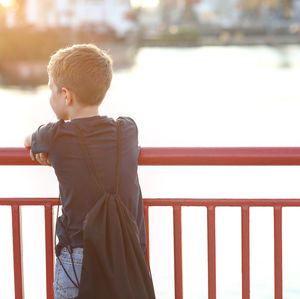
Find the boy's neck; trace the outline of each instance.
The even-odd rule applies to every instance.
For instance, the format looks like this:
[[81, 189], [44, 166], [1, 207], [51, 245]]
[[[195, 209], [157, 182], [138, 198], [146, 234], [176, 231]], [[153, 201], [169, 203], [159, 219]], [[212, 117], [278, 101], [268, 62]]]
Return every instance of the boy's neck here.
[[98, 107], [99, 106], [86, 106], [88, 107], [84, 107], [79, 110], [75, 109], [73, 111], [73, 109], [69, 111], [69, 118], [70, 120], [80, 118], [84, 118], [88, 117], [99, 116]]

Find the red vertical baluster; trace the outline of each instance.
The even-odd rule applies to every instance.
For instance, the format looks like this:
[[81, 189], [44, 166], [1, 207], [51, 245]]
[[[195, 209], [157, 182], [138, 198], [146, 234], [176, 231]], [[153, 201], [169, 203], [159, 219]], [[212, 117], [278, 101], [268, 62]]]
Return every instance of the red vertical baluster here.
[[245, 299], [250, 299], [250, 264], [249, 251], [250, 253], [249, 244], [249, 207], [247, 206], [242, 206], [242, 298]]
[[211, 299], [216, 299], [216, 273], [215, 242], [215, 206], [208, 206], [207, 224], [208, 236], [208, 298]]
[[148, 269], [150, 269], [150, 260], [149, 243], [149, 206], [144, 203], [144, 216], [145, 228], [146, 234], [147, 250], [148, 258], [149, 260]]
[[175, 280], [175, 299], [182, 299], [183, 297], [182, 271], [182, 241], [181, 220], [181, 206], [175, 206], [177, 205], [173, 206], [173, 214], [174, 236], [174, 264], [175, 276], [174, 274]]
[[53, 292], [54, 270], [54, 261], [53, 254], [54, 256], [53, 247], [53, 232], [52, 211], [52, 205], [48, 204], [44, 205], [45, 211], [45, 240], [46, 268], [46, 281], [47, 299], [53, 299], [54, 295]]
[[275, 299], [282, 299], [283, 294], [282, 289], [282, 207], [280, 206], [275, 206], [274, 209], [274, 261], [275, 279], [274, 283], [275, 287]]
[[14, 267], [14, 275], [15, 295], [15, 299], [22, 299], [23, 297], [23, 282], [22, 261], [22, 250], [21, 243], [22, 239], [21, 232], [21, 227], [20, 210], [19, 205], [13, 205], [12, 208], [12, 221], [13, 241], [13, 245]]

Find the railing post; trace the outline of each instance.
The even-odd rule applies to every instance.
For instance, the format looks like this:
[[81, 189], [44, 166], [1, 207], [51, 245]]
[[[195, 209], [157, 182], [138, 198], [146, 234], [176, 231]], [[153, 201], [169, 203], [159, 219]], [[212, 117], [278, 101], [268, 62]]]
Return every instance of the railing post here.
[[245, 299], [250, 299], [250, 259], [249, 254], [250, 250], [249, 245], [249, 206], [242, 206], [242, 298]]
[[274, 273], [274, 283], [275, 299], [282, 299], [283, 295], [282, 288], [282, 207], [280, 206], [274, 206]]
[[183, 292], [182, 271], [182, 239], [181, 218], [181, 206], [175, 205], [173, 207], [173, 215], [174, 237], [174, 264], [175, 276], [174, 274], [175, 280], [175, 299], [182, 299], [183, 297]]
[[45, 243], [46, 265], [46, 281], [47, 299], [53, 299], [54, 296], [53, 291], [54, 272], [53, 243], [53, 231], [52, 210], [52, 205], [50, 204], [46, 204], [44, 205], [45, 211]]
[[23, 273], [22, 252], [22, 248], [21, 221], [21, 216], [20, 209], [19, 205], [13, 205], [11, 206], [12, 210], [12, 223], [13, 241], [13, 245], [14, 267], [14, 277], [15, 295], [15, 299], [23, 299]]
[[215, 243], [215, 206], [209, 206], [207, 207], [208, 211], [207, 216], [207, 220], [208, 240], [208, 298], [211, 299], [216, 299], [216, 264]]

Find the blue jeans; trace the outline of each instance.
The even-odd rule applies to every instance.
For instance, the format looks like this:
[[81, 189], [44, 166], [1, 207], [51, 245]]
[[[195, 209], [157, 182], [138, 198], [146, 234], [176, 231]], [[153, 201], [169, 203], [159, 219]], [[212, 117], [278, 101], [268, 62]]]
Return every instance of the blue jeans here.
[[[55, 273], [54, 284], [53, 282], [54, 298], [57, 299], [70, 299], [78, 296], [78, 290], [67, 276], [58, 259], [56, 257]], [[72, 265], [70, 254], [67, 248], [63, 247], [59, 257], [64, 267], [69, 275], [75, 283], [77, 283]], [[73, 257], [74, 267], [77, 275], [78, 281], [80, 281], [82, 265], [83, 252], [83, 248], [73, 248], [72, 257]]]

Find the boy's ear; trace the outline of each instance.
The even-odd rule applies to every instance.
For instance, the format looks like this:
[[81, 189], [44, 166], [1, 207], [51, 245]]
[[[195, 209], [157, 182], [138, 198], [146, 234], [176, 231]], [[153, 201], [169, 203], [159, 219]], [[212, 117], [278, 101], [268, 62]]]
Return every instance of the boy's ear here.
[[72, 104], [73, 102], [73, 96], [72, 92], [68, 89], [66, 88], [62, 88], [62, 91], [64, 95], [65, 99], [65, 104], [68, 106]]

